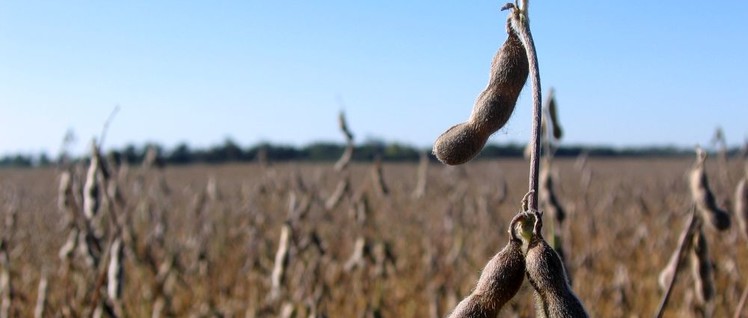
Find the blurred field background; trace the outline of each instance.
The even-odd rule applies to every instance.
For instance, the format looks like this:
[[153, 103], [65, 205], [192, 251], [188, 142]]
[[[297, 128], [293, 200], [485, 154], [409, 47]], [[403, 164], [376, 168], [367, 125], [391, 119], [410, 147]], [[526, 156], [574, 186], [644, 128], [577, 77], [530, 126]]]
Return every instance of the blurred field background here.
[[[175, 167], [107, 165], [121, 200], [102, 205], [100, 215], [115, 213], [126, 227], [121, 304], [125, 316], [233, 317], [443, 317], [472, 289], [484, 263], [506, 243], [506, 227], [526, 190], [527, 163], [520, 159], [478, 161], [459, 168], [434, 163], [428, 164], [426, 190], [420, 198], [413, 195], [418, 181], [418, 163], [384, 163], [380, 170], [386, 193], [375, 181], [376, 163], [354, 163], [346, 173], [336, 172], [330, 164], [256, 162], [241, 164], [179, 166]], [[686, 176], [694, 159], [688, 157], [611, 159], [584, 157], [555, 160], [556, 192], [568, 215], [561, 231], [573, 287], [593, 317], [644, 317], [653, 314], [661, 296], [656, 277], [666, 264], [689, 215], [691, 200]], [[43, 274], [48, 278], [45, 316], [75, 317], [90, 314], [94, 308], [91, 291], [101, 270], [85, 264], [85, 249], [76, 248], [68, 260], [58, 256], [69, 235], [68, 214], [57, 205], [61, 171], [54, 168], [31, 169], [0, 169], [2, 232], [8, 253], [9, 282], [12, 286], [11, 316], [31, 316], [39, 295], [38, 284]], [[707, 232], [715, 269], [716, 292], [714, 317], [731, 316], [747, 280], [748, 246], [734, 225], [727, 233]], [[719, 203], [729, 208], [737, 178], [743, 174], [743, 161], [732, 157], [725, 165], [712, 158], [707, 163], [712, 186]], [[694, 297], [689, 266], [685, 266], [666, 313], [666, 317], [693, 317], [690, 307]], [[287, 265], [274, 294], [272, 275], [284, 223], [290, 230]], [[501, 316], [533, 317], [531, 290], [527, 283]], [[81, 198], [81, 187], [86, 177], [86, 165], [79, 165], [72, 169], [74, 197]], [[342, 179], [349, 184], [335, 205], [328, 203]], [[357, 256], [357, 240], [364, 243]], [[112, 233], [111, 225], [105, 225], [105, 233]]]

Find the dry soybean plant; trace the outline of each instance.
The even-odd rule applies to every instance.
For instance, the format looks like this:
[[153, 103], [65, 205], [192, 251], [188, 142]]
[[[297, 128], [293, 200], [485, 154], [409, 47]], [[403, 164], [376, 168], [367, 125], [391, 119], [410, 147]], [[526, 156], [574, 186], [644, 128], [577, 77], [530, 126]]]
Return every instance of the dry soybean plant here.
[[720, 231], [724, 231], [728, 229], [731, 223], [729, 214], [717, 205], [716, 200], [709, 185], [708, 179], [705, 170], [705, 162], [708, 155], [700, 148], [696, 149], [697, 159], [690, 173], [690, 187], [693, 199], [698, 209], [701, 213], [703, 218], [707, 220], [709, 225]]
[[506, 25], [508, 38], [494, 58], [488, 87], [480, 94], [468, 121], [454, 126], [437, 138], [433, 150], [438, 159], [448, 165], [462, 164], [474, 158], [484, 146], [489, 136], [505, 124], [513, 112], [517, 98], [525, 83], [528, 73], [532, 74], [533, 92], [533, 117], [530, 164], [529, 191], [523, 200], [522, 209], [513, 219], [509, 228], [510, 240], [507, 246], [492, 258], [484, 269], [473, 292], [456, 306], [450, 317], [495, 317], [504, 304], [514, 297], [522, 284], [524, 274], [534, 288], [537, 317], [587, 317], [586, 310], [570, 287], [565, 267], [560, 257], [542, 236], [542, 212], [538, 209], [539, 175], [539, 164], [542, 112], [540, 90], [540, 79], [534, 43], [530, 32], [528, 14], [528, 0], [520, 4], [508, 3], [501, 10], [510, 10]]
[[377, 194], [381, 197], [387, 197], [390, 193], [389, 188], [385, 182], [383, 171], [382, 162], [381, 157], [377, 157], [371, 170], [371, 178], [372, 184]]
[[14, 295], [14, 287], [12, 284], [11, 277], [10, 260], [8, 244], [6, 239], [2, 238], [0, 241], [0, 311], [0, 318], [12, 317], [12, 307]]
[[334, 166], [334, 170], [340, 175], [340, 180], [333, 193], [328, 198], [325, 203], [325, 207], [328, 211], [334, 209], [345, 195], [350, 194], [349, 164], [352, 158], [354, 150], [353, 135], [348, 126], [345, 118], [345, 114], [341, 111], [338, 117], [339, 128], [346, 139], [346, 148], [341, 156]]
[[727, 141], [723, 129], [720, 127], [716, 127], [713, 136], [710, 143], [712, 147], [716, 150], [718, 164], [718, 168], [719, 180], [722, 186], [728, 187], [731, 181], [730, 176], [728, 172], [728, 150]]
[[[745, 173], [738, 183], [736, 187], [735, 197], [734, 214], [738, 222], [740, 232], [747, 243], [748, 243], [748, 184], [748, 163], [745, 166]], [[744, 288], [738, 305], [735, 311], [735, 317], [740, 317], [742, 311], [748, 299], [748, 283]], [[748, 247], [748, 244], [744, 245]]]
[[[547, 210], [543, 219], [545, 231], [535, 238], [530, 230], [518, 231], [517, 226], [534, 227], [533, 217], [526, 215], [517, 220], [512, 233], [521, 241], [520, 256], [525, 265], [520, 290], [507, 302], [506, 289], [495, 287], [513, 267], [501, 261], [511, 249], [502, 250], [513, 241], [509, 222], [520, 209], [517, 197], [527, 193], [526, 161], [519, 158], [477, 162], [458, 166], [429, 166], [428, 191], [418, 200], [412, 199], [416, 164], [383, 163], [390, 197], [379, 197], [371, 182], [371, 164], [350, 164], [350, 192], [331, 211], [324, 207], [340, 178], [332, 163], [277, 163], [275, 183], [268, 183], [259, 164], [166, 166], [161, 174], [154, 168], [143, 173], [143, 184], [138, 184], [139, 165], [126, 176], [109, 166], [113, 181], [118, 181], [126, 207], [115, 205], [122, 228], [123, 247], [121, 301], [125, 317], [197, 317], [218, 316], [279, 317], [287, 309], [298, 317], [362, 317], [379, 314], [383, 317], [445, 317], [456, 309], [463, 298], [471, 297], [460, 308], [480, 307], [493, 312], [503, 302], [499, 316], [533, 317], [535, 288], [527, 278], [533, 264], [546, 264], [549, 269], [559, 268], [557, 260], [535, 256], [550, 255], [544, 242], [554, 248], [552, 225], [555, 220]], [[563, 265], [574, 277], [573, 290], [592, 315], [614, 317], [654, 313], [660, 296], [653, 270], [664, 267], [680, 233], [689, 214], [684, 208], [690, 202], [686, 173], [694, 158], [591, 160], [589, 164], [600, 174], [588, 195], [572, 177], [574, 160], [555, 156], [553, 166], [561, 177], [552, 179], [567, 212], [563, 240], [570, 248]], [[7, 204], [10, 197], [0, 194], [0, 235], [13, 237], [8, 243], [8, 276], [13, 289], [9, 316], [32, 317], [37, 303], [42, 303], [41, 274], [47, 269], [48, 285], [44, 316], [87, 317], [98, 307], [100, 313], [117, 312], [110, 289], [116, 286], [116, 252], [106, 199], [101, 197], [105, 233], [98, 268], [88, 266], [78, 236], [86, 231], [81, 200], [89, 162], [71, 168], [70, 184], [74, 209], [76, 231], [66, 227], [65, 210], [57, 210], [57, 191], [63, 169], [0, 169], [0, 181], [19, 197], [16, 232], [5, 231], [5, 219], [12, 223]], [[714, 317], [731, 317], [745, 286], [745, 242], [735, 231], [719, 232], [704, 224], [704, 233], [713, 265]], [[697, 302], [691, 261], [694, 238], [689, 238], [673, 295], [664, 316], [699, 316], [691, 307]], [[293, 220], [287, 239], [288, 261], [279, 280], [280, 298], [269, 303], [275, 258], [281, 244], [281, 229], [288, 219]], [[551, 280], [537, 280], [540, 313], [559, 306], [540, 293], [548, 281], [564, 282], [562, 274]], [[568, 287], [561, 284], [545, 295], [570, 295]], [[744, 172], [732, 164], [735, 183]], [[99, 290], [97, 305], [92, 304], [93, 290]], [[725, 196], [715, 186], [714, 197]], [[64, 244], [63, 260], [56, 256]], [[615, 200], [607, 195], [618, 190]], [[103, 272], [103, 284], [96, 288]], [[101, 302], [112, 304], [108, 310]]]
[[734, 214], [737, 220], [741, 234], [748, 243], [748, 185], [745, 183], [748, 183], [748, 163], [745, 168], [745, 173], [738, 183], [736, 187], [735, 198], [735, 205]]
[[[539, 197], [539, 203], [542, 211], [549, 213], [553, 219], [551, 230], [552, 245], [563, 261], [565, 261], [562, 238], [565, 234], [563, 225], [566, 218], [566, 212], [558, 197], [555, 184], [558, 177], [552, 168], [553, 159], [557, 144], [560, 140], [563, 134], [561, 128], [558, 115], [558, 107], [555, 98], [554, 90], [550, 88], [543, 110], [543, 114], [541, 129], [541, 136], [543, 147], [543, 158], [540, 172]], [[532, 144], [529, 143], [526, 152], [529, 158]]]
[[552, 126], [552, 135], [554, 139], [559, 140], [563, 137], [563, 130], [561, 127], [558, 115], [558, 108], [557, 103], [555, 97], [555, 92], [552, 87], [549, 91], [547, 98], [547, 114], [550, 122]]
[[515, 8], [511, 16], [507, 19], [506, 30], [508, 37], [494, 57], [487, 87], [481, 92], [476, 101], [468, 121], [453, 126], [437, 138], [433, 147], [433, 152], [440, 161], [449, 165], [457, 165], [467, 162], [475, 157], [482, 149], [491, 135], [504, 126], [511, 116], [514, 110], [516, 102], [528, 76], [528, 61], [526, 52], [518, 33], [513, 24], [519, 23], [519, 9]]
[[565, 268], [561, 259], [554, 249], [544, 240], [541, 233], [542, 221], [541, 217], [535, 217], [532, 234], [523, 236], [528, 247], [525, 256], [528, 280], [534, 288], [535, 305], [537, 317], [588, 317], [585, 308], [570, 287]]
[[[664, 294], [656, 315], [660, 318], [663, 314], [677, 279], [681, 264], [686, 262], [690, 264], [692, 276], [695, 299], [692, 305], [693, 311], [703, 316], [711, 316], [714, 309], [714, 300], [716, 292], [712, 258], [709, 253], [709, 247], [704, 230], [705, 223], [718, 232], [723, 233], [730, 228], [731, 223], [729, 214], [717, 205], [708, 181], [705, 165], [707, 154], [699, 147], [696, 147], [696, 160], [689, 174], [689, 186], [693, 203], [693, 213], [689, 222], [680, 237], [678, 246], [674, 252], [665, 268], [660, 273], [658, 282]], [[740, 195], [736, 194], [737, 206], [740, 205]], [[742, 191], [739, 184], [738, 190]]]
[[[552, 157], [556, 149], [557, 144], [563, 136], [563, 131], [560, 125], [558, 113], [558, 108], [555, 95], [555, 90], [550, 88], [547, 95], [542, 109], [543, 115], [541, 123], [541, 136], [543, 147], [543, 155], [546, 157]], [[533, 145], [531, 141], [526, 147], [523, 154], [526, 159], [529, 159], [531, 155]]]
[[704, 233], [703, 228], [698, 228], [693, 237], [692, 248], [689, 256], [692, 269], [692, 276], [694, 280], [694, 287], [698, 306], [704, 306], [711, 305], [715, 295], [714, 278], [712, 267], [712, 261], [709, 254], [707, 241]]
[[45, 311], [47, 307], [48, 280], [46, 270], [42, 270], [42, 275], [39, 282], [37, 293], [37, 300], [34, 309], [34, 318], [41, 318], [45, 316]]
[[417, 172], [417, 181], [416, 186], [411, 196], [415, 199], [420, 199], [425, 195], [426, 191], [428, 173], [429, 161], [429, 157], [427, 153], [424, 152], [420, 154], [419, 164]]
[[346, 121], [345, 114], [341, 111], [338, 117], [339, 128], [343, 134], [346, 140], [346, 147], [343, 154], [336, 163], [334, 167], [335, 171], [341, 171], [345, 169], [348, 165], [353, 155], [354, 149], [353, 135], [349, 129]]
[[525, 259], [522, 248], [522, 241], [517, 234], [523, 232], [521, 226], [528, 223], [519, 223], [529, 216], [521, 213], [509, 224], [509, 243], [489, 261], [482, 272], [475, 288], [468, 296], [459, 303], [449, 317], [456, 318], [496, 317], [501, 308], [516, 295], [523, 283], [526, 269]]
[[270, 294], [271, 300], [276, 300], [281, 294], [282, 287], [284, 283], [286, 275], [286, 271], [289, 261], [289, 257], [291, 237], [291, 228], [290, 224], [286, 223], [281, 228], [279, 243], [271, 276], [272, 290]]
[[666, 267], [659, 273], [658, 282], [661, 289], [664, 290], [664, 294], [659, 306], [656, 317], [662, 317], [665, 307], [668, 302], [678, 275], [680, 271], [680, 267], [686, 255], [691, 248], [694, 230], [700, 225], [701, 220], [696, 215], [695, 207], [687, 224], [680, 236], [678, 246], [671, 256]]

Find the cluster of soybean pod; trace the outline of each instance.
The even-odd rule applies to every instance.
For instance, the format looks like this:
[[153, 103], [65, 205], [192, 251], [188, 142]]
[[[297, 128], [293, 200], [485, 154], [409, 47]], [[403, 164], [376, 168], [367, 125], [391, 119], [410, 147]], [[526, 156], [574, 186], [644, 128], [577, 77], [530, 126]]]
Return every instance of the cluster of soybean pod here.
[[[542, 214], [532, 203], [529, 208], [526, 203], [529, 195], [535, 195], [533, 188], [524, 199], [522, 210], [511, 221], [508, 231], [509, 243], [491, 259], [483, 270], [474, 290], [456, 306], [449, 317], [460, 318], [496, 317], [501, 308], [513, 298], [519, 290], [526, 276], [533, 287], [537, 317], [588, 317], [586, 310], [569, 285], [564, 266], [559, 256], [541, 235], [542, 223]], [[481, 151], [490, 135], [504, 126], [513, 113], [518, 97], [524, 86], [531, 66], [537, 68], [533, 44], [528, 44], [529, 25], [527, 21], [527, 4], [524, 0], [522, 6], [510, 2], [501, 9], [510, 11], [506, 24], [507, 39], [493, 58], [488, 85], [478, 96], [468, 121], [453, 126], [437, 138], [432, 151], [440, 161], [449, 165], [458, 165], [470, 161]], [[539, 83], [534, 87], [539, 90]]]

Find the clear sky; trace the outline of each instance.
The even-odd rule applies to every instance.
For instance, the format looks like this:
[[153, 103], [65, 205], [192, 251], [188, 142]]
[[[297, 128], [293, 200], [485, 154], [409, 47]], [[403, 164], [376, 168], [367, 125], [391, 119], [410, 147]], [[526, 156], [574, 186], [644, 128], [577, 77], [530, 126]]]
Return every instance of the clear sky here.
[[[0, 154], [19, 153], [57, 155], [65, 132], [71, 128], [79, 139], [73, 150], [80, 153], [91, 138], [99, 134], [108, 115], [117, 104], [121, 107], [106, 136], [105, 148], [153, 141], [170, 148], [183, 141], [196, 148], [217, 144], [229, 137], [244, 147], [263, 141], [301, 146], [314, 141], [344, 141], [336, 123], [338, 111], [343, 107], [358, 143], [372, 137], [427, 148], [445, 129], [468, 118], [476, 96], [486, 85], [491, 58], [504, 40], [505, 12], [500, 12], [501, 1], [45, 1], [0, 1]], [[742, 144], [748, 133], [748, 1], [533, 1], [530, 8], [531, 27], [537, 45], [543, 88], [555, 87], [566, 143], [622, 146], [707, 144], [717, 126], [723, 127], [729, 145]], [[509, 124], [490, 139], [493, 143], [525, 142], [529, 139], [531, 94], [529, 80]]]

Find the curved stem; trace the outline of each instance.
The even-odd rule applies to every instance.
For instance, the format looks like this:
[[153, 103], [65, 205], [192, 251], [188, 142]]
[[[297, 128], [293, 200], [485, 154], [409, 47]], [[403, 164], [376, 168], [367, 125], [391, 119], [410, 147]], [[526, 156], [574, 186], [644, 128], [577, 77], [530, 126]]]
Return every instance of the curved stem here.
[[684, 230], [684, 234], [678, 244], [676, 258], [676, 262], [673, 275], [661, 300], [655, 315], [656, 318], [660, 318], [663, 316], [664, 310], [668, 302], [677, 278], [679, 269], [683, 262], [682, 258], [687, 249], [690, 249], [693, 233], [697, 225], [696, 210], [695, 205], [692, 209], [691, 217], [687, 226]]
[[529, 190], [534, 193], [530, 196], [529, 205], [530, 210], [538, 210], [538, 204], [539, 162], [540, 153], [541, 127], [542, 113], [541, 88], [539, 69], [536, 51], [533, 38], [529, 26], [529, 20], [527, 14], [527, 8], [529, 0], [522, 0], [522, 7], [514, 19], [514, 26], [525, 48], [528, 59], [529, 69], [532, 78], [533, 112], [533, 121], [531, 135], [531, 146], [529, 184]]
[[742, 310], [745, 305], [747, 300], [748, 300], [748, 284], [744, 289], [744, 290], [741, 297], [736, 309], [734, 316], [736, 318], [740, 318], [741, 316]]
[[528, 15], [528, 12], [529, 0], [520, 0], [521, 5], [520, 7], [522, 11], [522, 12], [525, 16], [526, 19]]

